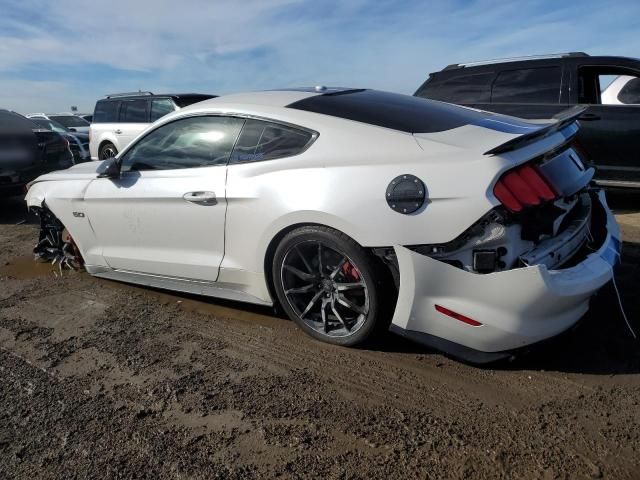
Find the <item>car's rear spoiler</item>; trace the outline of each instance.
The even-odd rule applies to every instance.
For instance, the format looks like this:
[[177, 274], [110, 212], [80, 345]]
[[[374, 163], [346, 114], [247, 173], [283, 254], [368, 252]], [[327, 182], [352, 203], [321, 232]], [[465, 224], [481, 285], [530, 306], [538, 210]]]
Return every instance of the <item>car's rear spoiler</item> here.
[[[587, 107], [583, 106], [575, 106], [565, 110], [554, 116], [555, 122], [541, 127], [533, 132], [524, 134], [494, 148], [486, 152], [485, 155], [494, 155], [511, 151], [517, 149], [562, 130], [574, 122], [583, 114]], [[576, 127], [567, 132], [567, 139], [573, 136], [577, 131]]]

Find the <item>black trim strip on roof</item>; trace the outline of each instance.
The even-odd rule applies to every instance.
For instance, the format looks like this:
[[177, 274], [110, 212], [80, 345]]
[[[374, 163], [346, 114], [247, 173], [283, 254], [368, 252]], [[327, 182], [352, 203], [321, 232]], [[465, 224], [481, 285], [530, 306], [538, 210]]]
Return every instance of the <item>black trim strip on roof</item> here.
[[446, 103], [405, 95], [366, 89], [346, 89], [339, 92], [321, 94], [304, 98], [286, 106], [290, 108], [351, 120], [410, 133], [432, 133], [444, 131], [470, 124], [478, 124], [484, 119], [497, 116], [488, 112], [483, 112]]

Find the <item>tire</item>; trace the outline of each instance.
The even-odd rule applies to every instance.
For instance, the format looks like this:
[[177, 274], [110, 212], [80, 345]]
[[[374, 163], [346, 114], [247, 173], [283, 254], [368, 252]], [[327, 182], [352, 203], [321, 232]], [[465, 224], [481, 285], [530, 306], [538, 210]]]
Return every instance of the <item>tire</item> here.
[[397, 294], [388, 271], [379, 259], [364, 249], [348, 236], [331, 228], [320, 226], [304, 226], [287, 233], [277, 247], [272, 260], [273, 285], [280, 304], [290, 318], [304, 331], [316, 339], [333, 344], [352, 346], [360, 344], [387, 330]]
[[104, 160], [116, 156], [118, 152], [116, 148], [113, 144], [109, 142], [105, 142], [100, 148], [98, 158], [99, 156], [99, 160]]

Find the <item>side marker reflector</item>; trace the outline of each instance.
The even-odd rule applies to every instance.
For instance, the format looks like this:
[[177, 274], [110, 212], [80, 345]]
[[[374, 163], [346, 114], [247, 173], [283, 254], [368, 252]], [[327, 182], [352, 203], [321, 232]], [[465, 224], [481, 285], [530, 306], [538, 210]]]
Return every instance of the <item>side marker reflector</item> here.
[[467, 324], [473, 326], [482, 326], [483, 324], [463, 315], [436, 304], [435, 307], [436, 311]]

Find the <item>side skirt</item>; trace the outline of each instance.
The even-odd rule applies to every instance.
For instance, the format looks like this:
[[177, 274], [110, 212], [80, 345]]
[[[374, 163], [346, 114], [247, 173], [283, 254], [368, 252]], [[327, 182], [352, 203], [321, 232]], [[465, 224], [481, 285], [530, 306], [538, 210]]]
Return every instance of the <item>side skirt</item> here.
[[121, 270], [110, 269], [100, 266], [96, 266], [86, 265], [87, 272], [97, 277], [163, 289], [219, 298], [229, 300], [249, 303], [267, 306], [273, 306], [272, 302], [268, 302], [256, 297], [241, 290], [238, 290], [238, 286], [229, 284], [194, 280]]

